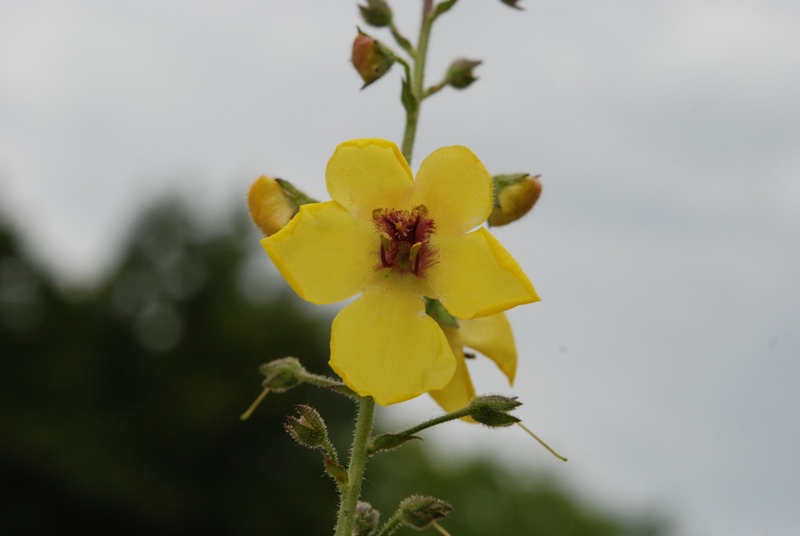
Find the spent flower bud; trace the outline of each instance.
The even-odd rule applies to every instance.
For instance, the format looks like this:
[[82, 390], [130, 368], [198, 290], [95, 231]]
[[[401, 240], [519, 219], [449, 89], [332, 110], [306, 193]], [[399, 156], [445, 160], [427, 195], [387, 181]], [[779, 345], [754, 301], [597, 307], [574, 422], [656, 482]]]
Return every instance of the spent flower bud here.
[[373, 508], [368, 502], [359, 501], [356, 506], [355, 517], [352, 536], [371, 536], [377, 533], [380, 516], [380, 512]]
[[295, 407], [300, 415], [300, 418], [289, 416], [284, 426], [287, 432], [299, 443], [304, 446], [311, 448], [317, 448], [327, 446], [328, 440], [327, 429], [324, 422], [318, 412], [313, 408], [307, 405], [296, 405]]
[[262, 232], [266, 236], [270, 236], [283, 228], [297, 213], [301, 205], [315, 201], [302, 192], [298, 190], [290, 183], [282, 179], [265, 176], [261, 176], [253, 182], [249, 190], [247, 199], [249, 212], [253, 222]]
[[266, 377], [262, 383], [264, 387], [278, 393], [287, 391], [303, 383], [309, 374], [297, 358], [291, 357], [287, 357], [263, 364], [259, 368], [259, 372]]
[[529, 212], [540, 197], [542, 190], [542, 185], [539, 175], [533, 176], [526, 173], [518, 173], [514, 174], [498, 175], [493, 177], [494, 195], [494, 208], [488, 219], [489, 226], [502, 226], [517, 220]]
[[405, 499], [399, 505], [397, 514], [404, 525], [420, 530], [430, 526], [435, 520], [445, 518], [452, 509], [452, 506], [446, 502], [433, 497], [418, 496], [414, 495]]
[[464, 58], [460, 58], [451, 63], [446, 73], [444, 83], [458, 89], [465, 89], [478, 79], [473, 74], [473, 70], [483, 62], [480, 60], [471, 60]]
[[523, 404], [514, 397], [506, 397], [498, 395], [487, 395], [477, 397], [472, 400], [469, 405], [470, 415], [475, 421], [490, 427], [507, 427], [521, 421], [508, 413]]
[[362, 17], [367, 24], [376, 27], [386, 27], [392, 23], [392, 11], [386, 0], [366, 0], [366, 5], [364, 6], [359, 5], [359, 7]]
[[387, 47], [375, 39], [359, 30], [359, 32], [353, 43], [351, 59], [356, 70], [364, 82], [362, 89], [374, 82], [384, 75], [391, 67], [394, 63], [396, 58], [392, 51]]

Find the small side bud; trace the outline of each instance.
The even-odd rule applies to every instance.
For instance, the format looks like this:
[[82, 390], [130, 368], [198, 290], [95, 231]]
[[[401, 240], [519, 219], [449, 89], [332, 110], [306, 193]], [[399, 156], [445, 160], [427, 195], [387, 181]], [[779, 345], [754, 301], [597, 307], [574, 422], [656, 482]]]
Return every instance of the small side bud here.
[[541, 195], [542, 185], [539, 175], [533, 176], [523, 173], [499, 175], [493, 176], [493, 182], [495, 197], [495, 204], [493, 210], [488, 219], [489, 226], [503, 226], [520, 218], [531, 210]]
[[365, 6], [358, 5], [360, 10], [362, 17], [367, 24], [376, 27], [384, 27], [389, 26], [392, 22], [392, 11], [386, 0], [368, 0]]
[[311, 448], [321, 448], [328, 444], [328, 440], [327, 429], [324, 422], [318, 412], [312, 407], [305, 405], [297, 405], [296, 408], [300, 416], [299, 418], [290, 416], [284, 426], [287, 432], [301, 445]]
[[469, 404], [470, 415], [475, 421], [490, 427], [506, 427], [519, 422], [521, 420], [508, 413], [522, 404], [518, 401], [516, 397], [505, 397], [497, 395], [488, 395], [474, 398]]
[[266, 236], [271, 236], [283, 228], [297, 213], [301, 205], [315, 201], [302, 192], [298, 190], [289, 182], [282, 179], [265, 176], [261, 176], [253, 182], [249, 190], [247, 200], [250, 216], [253, 222], [262, 232]]
[[323, 458], [325, 470], [329, 476], [333, 479], [340, 488], [348, 482], [348, 475], [347, 470], [331, 457], [327, 455], [324, 451], [321, 451]]
[[359, 501], [356, 506], [355, 517], [352, 536], [372, 536], [377, 533], [380, 516], [380, 512], [373, 508], [368, 502]]
[[446, 502], [433, 497], [416, 496], [412, 496], [403, 500], [399, 505], [397, 514], [400, 520], [405, 525], [420, 530], [426, 528], [439, 519], [446, 517], [452, 510], [452, 506]]
[[472, 71], [483, 62], [479, 60], [471, 60], [464, 58], [460, 58], [451, 63], [447, 71], [445, 78], [444, 83], [458, 89], [464, 89], [477, 80]]
[[287, 357], [263, 364], [259, 368], [259, 372], [266, 377], [262, 382], [262, 386], [278, 393], [287, 391], [303, 383], [309, 374], [297, 358], [291, 357]]
[[518, 4], [520, 0], [501, 0], [501, 2], [513, 8], [520, 10], [524, 9], [520, 7], [519, 8]]
[[380, 78], [391, 68], [395, 61], [395, 57], [390, 49], [375, 39], [359, 30], [359, 32], [353, 43], [351, 60], [356, 70], [364, 82], [362, 89], [366, 87]]
[[383, 450], [392, 450], [413, 439], [417, 439], [421, 440], [421, 438], [417, 436], [405, 434], [383, 434], [372, 439], [368, 447], [368, 454], [371, 455]]

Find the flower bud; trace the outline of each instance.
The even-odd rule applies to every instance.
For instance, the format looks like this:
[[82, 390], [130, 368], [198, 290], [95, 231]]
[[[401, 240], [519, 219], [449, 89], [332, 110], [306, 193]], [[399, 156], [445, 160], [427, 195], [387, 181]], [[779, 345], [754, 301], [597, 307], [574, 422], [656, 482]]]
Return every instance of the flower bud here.
[[515, 397], [505, 397], [497, 395], [487, 395], [474, 398], [470, 403], [470, 416], [476, 421], [489, 427], [503, 427], [513, 425], [521, 420], [507, 413], [521, 405]]
[[384, 75], [391, 67], [395, 61], [395, 57], [390, 49], [375, 39], [359, 30], [359, 33], [353, 43], [351, 60], [356, 70], [365, 83], [362, 89], [366, 87]]
[[297, 442], [306, 447], [313, 448], [324, 447], [328, 440], [327, 429], [324, 422], [318, 412], [312, 407], [305, 405], [296, 405], [300, 418], [289, 416], [287, 423], [283, 424], [287, 431]]
[[518, 174], [498, 175], [493, 177], [493, 182], [495, 197], [495, 204], [492, 212], [488, 219], [489, 226], [502, 226], [519, 219], [530, 211], [541, 195], [542, 185], [538, 175], [532, 176], [525, 173], [516, 173]]
[[262, 364], [258, 371], [266, 377], [262, 383], [263, 387], [267, 388], [275, 392], [284, 392], [297, 386], [304, 382], [309, 373], [305, 369], [297, 358], [291, 357], [287, 357]]
[[301, 205], [315, 201], [295, 188], [290, 182], [281, 179], [265, 176], [261, 176], [252, 184], [248, 193], [248, 207], [251, 218], [255, 225], [267, 236], [274, 234], [284, 227], [297, 213]]
[[473, 69], [483, 62], [479, 60], [472, 60], [461, 58], [451, 63], [447, 71], [444, 82], [449, 85], [457, 89], [465, 89], [478, 79], [473, 74]]
[[377, 532], [380, 516], [380, 512], [376, 510], [367, 502], [359, 501], [356, 507], [355, 517], [352, 536], [372, 536]]
[[513, 8], [520, 10], [522, 10], [523, 9], [516, 4], [518, 4], [520, 0], [501, 0], [501, 2]]
[[386, 27], [392, 23], [392, 11], [386, 0], [367, 0], [367, 4], [364, 6], [359, 5], [362, 17], [366, 23], [376, 27]]
[[404, 525], [417, 529], [423, 529], [427, 527], [436, 520], [446, 517], [452, 509], [451, 505], [439, 499], [432, 497], [416, 496], [412, 496], [403, 500], [398, 507], [398, 514], [401, 521]]

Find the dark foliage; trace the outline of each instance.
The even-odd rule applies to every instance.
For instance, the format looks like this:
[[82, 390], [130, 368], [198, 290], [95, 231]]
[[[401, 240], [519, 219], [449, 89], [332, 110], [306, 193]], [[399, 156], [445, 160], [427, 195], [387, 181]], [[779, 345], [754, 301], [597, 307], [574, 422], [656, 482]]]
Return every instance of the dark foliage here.
[[[105, 282], [88, 291], [62, 291], [25, 255], [10, 228], [0, 228], [0, 354], [5, 369], [0, 379], [0, 477], [5, 499], [0, 506], [4, 534], [58, 534], [77, 531], [119, 535], [223, 534], [276, 536], [330, 534], [337, 500], [333, 483], [323, 475], [322, 460], [316, 452], [297, 447], [280, 426], [297, 402], [308, 403], [321, 411], [343, 456], [347, 454], [353, 405], [338, 395], [303, 387], [286, 394], [269, 396], [251, 419], [243, 424], [237, 417], [260, 392], [259, 364], [288, 355], [298, 356], [311, 372], [329, 373], [326, 363], [330, 319], [316, 316], [267, 271], [268, 262], [247, 222], [240, 218], [224, 233], [204, 237], [179, 203], [166, 203], [145, 214], [131, 235], [123, 260]], [[387, 517], [400, 498], [411, 493], [435, 494], [453, 503], [456, 511], [446, 522], [458, 536], [510, 534], [597, 535], [632, 534], [626, 527], [597, 514], [589, 514], [562, 492], [543, 481], [532, 486], [482, 462], [447, 471], [436, 469], [419, 449], [405, 448], [376, 456], [367, 477], [381, 484], [369, 493]], [[248, 260], [257, 254], [265, 269], [254, 271]]]

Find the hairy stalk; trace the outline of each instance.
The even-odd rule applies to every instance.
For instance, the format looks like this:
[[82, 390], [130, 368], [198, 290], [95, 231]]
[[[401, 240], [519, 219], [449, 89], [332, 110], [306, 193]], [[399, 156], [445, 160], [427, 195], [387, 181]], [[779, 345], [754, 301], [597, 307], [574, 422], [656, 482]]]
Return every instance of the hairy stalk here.
[[359, 407], [348, 469], [348, 475], [347, 482], [341, 486], [341, 496], [335, 532], [335, 536], [351, 536], [354, 524], [356, 507], [360, 495], [363, 478], [366, 466], [368, 441], [372, 432], [375, 403], [371, 397], [359, 397]]
[[408, 81], [411, 86], [411, 90], [417, 105], [411, 110], [406, 110], [406, 122], [402, 148], [402, 152], [407, 161], [411, 162], [420, 109], [423, 97], [424, 72], [428, 45], [432, 24], [434, 19], [433, 8], [433, 0], [424, 0], [419, 38], [414, 59], [414, 67], [412, 79]]

